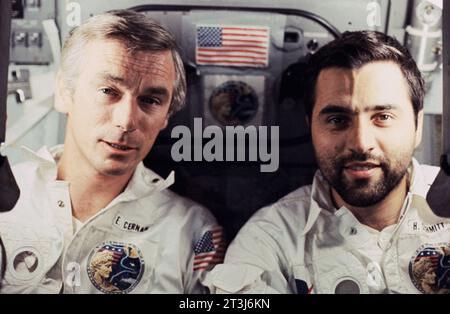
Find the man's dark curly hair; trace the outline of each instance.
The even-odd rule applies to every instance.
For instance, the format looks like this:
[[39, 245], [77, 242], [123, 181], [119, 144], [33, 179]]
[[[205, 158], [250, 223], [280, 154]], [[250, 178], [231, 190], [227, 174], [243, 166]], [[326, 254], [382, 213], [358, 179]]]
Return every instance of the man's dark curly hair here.
[[323, 69], [335, 67], [349, 69], [357, 69], [368, 63], [376, 61], [391, 61], [398, 64], [409, 86], [409, 92], [415, 115], [415, 122], [417, 127], [417, 117], [418, 113], [423, 107], [423, 102], [425, 91], [425, 84], [422, 75], [408, 50], [395, 39], [383, 33], [374, 31], [355, 31], [353, 32], [345, 32], [338, 38], [319, 49], [309, 60], [302, 87], [303, 93], [303, 102], [307, 116], [311, 120], [315, 99], [316, 85], [318, 76]]

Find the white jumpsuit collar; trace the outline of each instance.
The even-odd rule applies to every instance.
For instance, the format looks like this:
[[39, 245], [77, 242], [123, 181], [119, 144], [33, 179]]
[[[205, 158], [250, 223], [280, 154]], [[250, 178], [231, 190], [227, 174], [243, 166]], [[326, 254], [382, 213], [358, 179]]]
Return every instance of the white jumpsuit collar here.
[[[171, 172], [165, 180], [160, 176], [144, 166], [143, 162], [141, 162], [137, 165], [136, 169], [125, 190], [120, 197], [122, 201], [125, 200], [129, 201], [138, 199], [156, 191], [161, 191], [171, 186], [174, 182], [174, 171]], [[22, 151], [25, 158], [29, 161], [33, 161], [38, 163], [39, 172], [46, 181], [54, 181], [57, 177], [57, 164], [62, 154], [65, 145], [60, 144], [49, 149], [45, 146], [36, 152], [22, 145]]]

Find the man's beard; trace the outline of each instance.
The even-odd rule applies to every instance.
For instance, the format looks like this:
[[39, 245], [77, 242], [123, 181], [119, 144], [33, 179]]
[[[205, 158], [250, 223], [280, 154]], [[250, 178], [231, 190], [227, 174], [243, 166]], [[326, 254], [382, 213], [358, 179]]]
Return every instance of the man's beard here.
[[[398, 185], [406, 173], [411, 160], [411, 155], [404, 154], [393, 162], [386, 159], [375, 156], [368, 153], [359, 153], [353, 152], [350, 155], [327, 159], [321, 158], [316, 153], [319, 167], [325, 179], [337, 192], [344, 201], [351, 206], [360, 207], [366, 207], [374, 205], [381, 201]], [[351, 181], [343, 174], [346, 165], [352, 162], [367, 162], [367, 161], [379, 163], [382, 174], [378, 180], [374, 181], [374, 178], [360, 179], [356, 179]]]

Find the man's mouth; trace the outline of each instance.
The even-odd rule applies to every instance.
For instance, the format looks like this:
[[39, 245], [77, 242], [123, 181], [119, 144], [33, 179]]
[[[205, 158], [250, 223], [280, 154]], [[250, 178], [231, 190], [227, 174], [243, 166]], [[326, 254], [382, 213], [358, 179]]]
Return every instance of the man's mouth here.
[[370, 170], [376, 167], [377, 167], [381, 166], [378, 164], [367, 162], [352, 162], [354, 163], [350, 163], [344, 166], [344, 168], [350, 169], [356, 171], [365, 171]]
[[102, 141], [111, 147], [115, 149], [123, 151], [127, 151], [132, 150], [137, 148], [130, 146], [122, 144], [109, 142], [105, 141]]
[[372, 176], [377, 172], [376, 169], [381, 167], [379, 166], [381, 165], [369, 162], [353, 162], [346, 164], [344, 167], [345, 172], [352, 177], [356, 179], [367, 179]]

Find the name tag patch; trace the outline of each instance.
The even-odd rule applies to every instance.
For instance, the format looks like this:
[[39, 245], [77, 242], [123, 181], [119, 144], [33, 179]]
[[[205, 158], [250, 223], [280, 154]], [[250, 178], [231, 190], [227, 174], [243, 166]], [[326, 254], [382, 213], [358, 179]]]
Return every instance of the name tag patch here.
[[412, 231], [424, 231], [427, 233], [433, 233], [450, 229], [450, 224], [443, 222], [435, 223], [437, 224], [428, 225], [416, 220], [409, 220], [408, 224]]
[[149, 226], [144, 226], [137, 224], [139, 223], [134, 222], [119, 214], [114, 218], [113, 224], [115, 227], [121, 230], [131, 232], [137, 232], [139, 233], [147, 231], [149, 228]]

